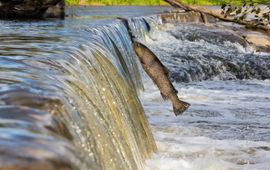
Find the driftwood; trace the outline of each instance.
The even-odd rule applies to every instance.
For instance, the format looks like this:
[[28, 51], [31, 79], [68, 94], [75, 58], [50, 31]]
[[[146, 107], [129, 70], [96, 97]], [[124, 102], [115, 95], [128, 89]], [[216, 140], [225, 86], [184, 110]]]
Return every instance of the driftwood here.
[[233, 22], [239, 24], [244, 25], [248, 28], [256, 29], [260, 29], [267, 32], [269, 35], [270, 33], [270, 27], [268, 26], [260, 25], [257, 23], [252, 21], [242, 20], [236, 20], [232, 17], [226, 17], [219, 13], [215, 11], [207, 9], [207, 8], [191, 6], [192, 5], [187, 5], [181, 2], [182, 1], [174, 0], [163, 0], [168, 3], [172, 6], [178, 8], [180, 8], [186, 11], [192, 11], [201, 13], [202, 15], [204, 14], [212, 16], [222, 21], [231, 22]]

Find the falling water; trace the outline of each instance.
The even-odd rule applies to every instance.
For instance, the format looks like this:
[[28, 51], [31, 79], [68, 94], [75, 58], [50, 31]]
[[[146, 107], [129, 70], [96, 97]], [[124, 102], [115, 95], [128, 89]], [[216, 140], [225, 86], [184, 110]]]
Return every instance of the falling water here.
[[[131, 46], [131, 41], [126, 28], [120, 21], [113, 21], [107, 24], [93, 27], [85, 25], [79, 29], [79, 34], [73, 29], [67, 34], [65, 30], [61, 30], [62, 23], [47, 22], [43, 28], [41, 23], [36, 24], [41, 27], [39, 34], [35, 35], [36, 27], [26, 23], [15, 23], [3, 22], [1, 27], [11, 27], [8, 29], [17, 29], [20, 24], [24, 27], [28, 26], [29, 32], [23, 35], [11, 34], [6, 31], [1, 32], [1, 46], [0, 50], [1, 56], [0, 64], [1, 70], [1, 93], [0, 97], [1, 103], [1, 130], [0, 137], [1, 167], [6, 168], [21, 166], [31, 168], [46, 166], [47, 169], [144, 169], [144, 160], [156, 151], [156, 146], [149, 128], [144, 111], [137, 96], [138, 92], [143, 88], [137, 58]], [[58, 24], [58, 30], [53, 30], [50, 25]], [[53, 42], [54, 46], [48, 45]], [[70, 34], [73, 41], [70, 41]]]
[[[76, 169], [80, 170], [91, 169], [195, 169], [237, 169], [245, 167], [258, 169], [270, 166], [266, 162], [270, 147], [269, 140], [269, 108], [267, 103], [269, 98], [269, 72], [270, 62], [268, 53], [257, 53], [240, 37], [228, 31], [199, 24], [163, 23], [162, 17], [156, 16], [129, 18], [129, 25], [135, 37], [149, 47], [164, 63], [169, 68], [171, 78], [180, 92], [180, 97], [192, 103], [190, 110], [180, 117], [174, 118], [170, 104], [161, 101], [159, 92], [147, 77], [140, 75], [141, 70], [136, 56], [133, 50], [127, 29], [123, 23], [111, 18], [100, 18], [101, 22], [86, 17], [61, 21], [23, 22], [1, 21], [0, 44], [0, 157], [0, 165], [5, 169], [19, 168], [46, 169]], [[157, 149], [148, 124], [144, 110], [145, 108], [160, 152], [150, 157]], [[140, 97], [144, 104], [143, 108], [138, 98], [138, 94], [145, 86], [146, 90]], [[149, 159], [145, 168], [144, 159]], [[256, 103], [256, 107], [251, 106]]]

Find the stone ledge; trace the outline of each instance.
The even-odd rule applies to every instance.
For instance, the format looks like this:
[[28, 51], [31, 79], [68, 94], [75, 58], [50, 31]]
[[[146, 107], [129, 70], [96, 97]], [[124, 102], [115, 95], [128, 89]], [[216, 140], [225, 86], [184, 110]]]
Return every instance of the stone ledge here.
[[32, 19], [53, 18], [64, 18], [65, 14], [64, 10], [65, 4], [64, 0], [18, 0], [14, 1], [10, 0], [0, 0], [0, 18], [3, 19]]

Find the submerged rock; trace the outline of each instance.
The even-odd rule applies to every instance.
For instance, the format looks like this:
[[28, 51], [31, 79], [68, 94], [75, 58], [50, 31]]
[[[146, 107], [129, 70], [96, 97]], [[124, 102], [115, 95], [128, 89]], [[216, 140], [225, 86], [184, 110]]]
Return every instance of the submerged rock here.
[[0, 0], [0, 18], [5, 19], [18, 19], [22, 18], [31, 19], [37, 19], [45, 17], [51, 17], [64, 18], [64, 0]]

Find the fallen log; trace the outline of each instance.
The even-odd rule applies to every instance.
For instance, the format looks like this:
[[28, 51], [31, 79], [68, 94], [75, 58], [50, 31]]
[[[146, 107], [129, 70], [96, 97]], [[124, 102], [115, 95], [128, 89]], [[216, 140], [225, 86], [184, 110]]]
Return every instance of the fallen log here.
[[191, 6], [192, 5], [187, 5], [182, 2], [179, 0], [163, 0], [166, 2], [170, 4], [171, 6], [182, 9], [186, 11], [192, 11], [201, 13], [203, 15], [209, 15], [214, 17], [222, 21], [229, 22], [233, 22], [241, 25], [245, 25], [247, 28], [256, 29], [260, 29], [270, 34], [270, 28], [269, 26], [261, 25], [257, 23], [252, 21], [242, 20], [236, 20], [235, 18], [228, 16], [226, 17], [219, 13], [215, 11], [207, 9], [207, 8]]

